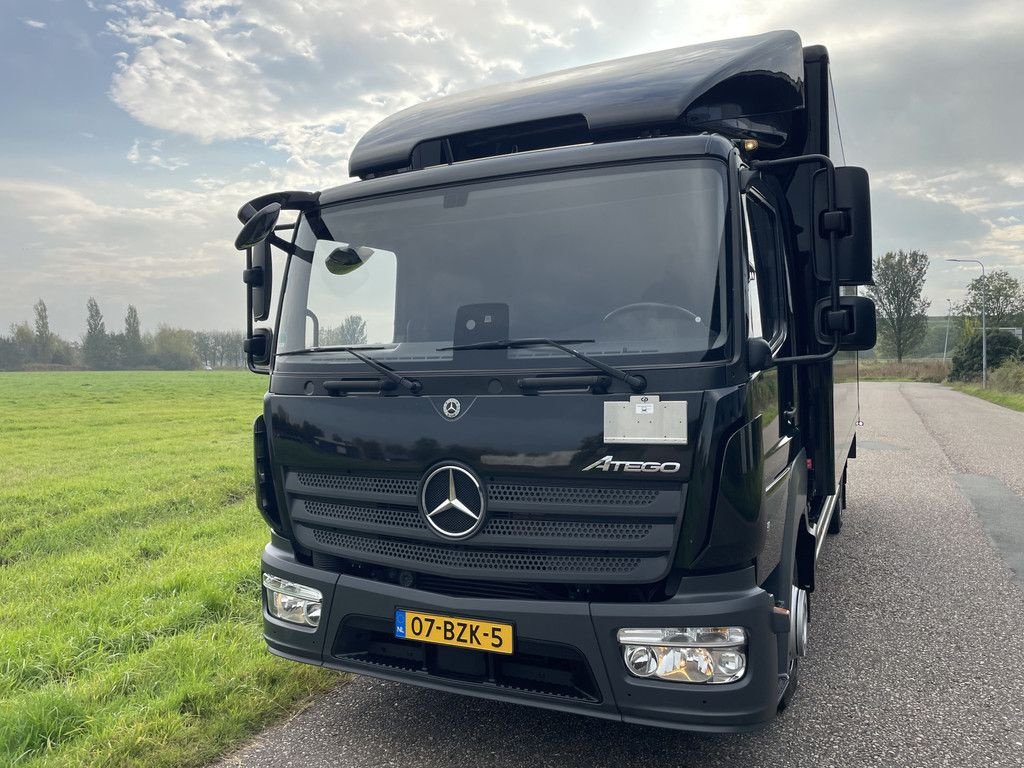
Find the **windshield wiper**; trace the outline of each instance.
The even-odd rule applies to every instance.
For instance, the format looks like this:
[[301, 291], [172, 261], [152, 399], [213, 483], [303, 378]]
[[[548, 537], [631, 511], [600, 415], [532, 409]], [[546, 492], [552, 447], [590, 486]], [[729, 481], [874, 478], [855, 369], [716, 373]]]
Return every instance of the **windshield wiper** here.
[[347, 352], [378, 372], [389, 381], [406, 389], [413, 394], [418, 394], [422, 388], [422, 382], [405, 377], [370, 357], [356, 350], [367, 350], [386, 349], [386, 346], [368, 346], [355, 348], [351, 346], [337, 345], [313, 347], [278, 353], [278, 356], [286, 356], [336, 351]]
[[544, 338], [523, 338], [497, 341], [489, 341], [472, 343], [439, 348], [438, 351], [449, 351], [524, 348], [538, 346], [548, 346], [556, 348], [569, 354], [614, 378], [625, 383], [638, 393], [646, 390], [647, 380], [642, 376], [631, 374], [596, 359], [567, 346], [567, 344], [586, 343], [593, 343], [594, 339], [568, 339], [556, 340]]

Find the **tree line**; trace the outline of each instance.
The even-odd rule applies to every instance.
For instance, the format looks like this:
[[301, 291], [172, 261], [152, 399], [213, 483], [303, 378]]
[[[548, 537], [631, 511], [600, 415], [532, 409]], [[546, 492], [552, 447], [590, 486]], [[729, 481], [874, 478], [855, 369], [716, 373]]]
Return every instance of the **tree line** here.
[[246, 365], [242, 346], [245, 335], [240, 331], [195, 331], [161, 324], [155, 332], [143, 332], [139, 312], [133, 304], [128, 306], [121, 330], [109, 330], [98, 303], [91, 296], [86, 303], [86, 330], [79, 340], [64, 339], [50, 329], [47, 306], [42, 298], [34, 306], [34, 320], [12, 324], [9, 335], [0, 335], [0, 370], [43, 370], [81, 368], [100, 370], [143, 369], [184, 370], [206, 367], [215, 368], [241, 368]]
[[[935, 345], [943, 339], [943, 324], [929, 323], [927, 312], [931, 303], [922, 297], [930, 259], [924, 251], [899, 251], [887, 253], [874, 261], [874, 285], [868, 287], [867, 293], [876, 303], [878, 336], [877, 355], [899, 360], [924, 352], [935, 355]], [[1012, 356], [1021, 354], [1019, 335], [1024, 327], [1024, 285], [1004, 270], [992, 270], [971, 280], [968, 284], [964, 301], [950, 306], [946, 330], [954, 329], [949, 350], [956, 369], [972, 368], [975, 350], [980, 349], [982, 304], [984, 304], [990, 367], [995, 365], [991, 347]]]

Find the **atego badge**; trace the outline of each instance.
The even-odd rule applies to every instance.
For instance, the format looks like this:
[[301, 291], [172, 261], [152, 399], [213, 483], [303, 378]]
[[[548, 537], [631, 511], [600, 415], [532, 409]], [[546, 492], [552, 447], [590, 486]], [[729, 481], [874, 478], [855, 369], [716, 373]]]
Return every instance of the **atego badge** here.
[[677, 462], [622, 461], [616, 461], [612, 455], [607, 455], [583, 469], [583, 472], [598, 470], [606, 472], [664, 473], [675, 473], [681, 469], [681, 464]]

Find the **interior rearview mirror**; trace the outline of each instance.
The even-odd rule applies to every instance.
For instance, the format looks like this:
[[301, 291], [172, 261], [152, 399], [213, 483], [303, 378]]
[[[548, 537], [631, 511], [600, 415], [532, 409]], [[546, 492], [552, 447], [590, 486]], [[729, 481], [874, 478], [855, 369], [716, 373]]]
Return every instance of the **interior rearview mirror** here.
[[840, 332], [839, 351], [864, 351], [874, 348], [876, 341], [876, 316], [874, 303], [869, 297], [853, 296], [840, 296], [840, 311], [832, 311], [830, 299], [826, 298], [818, 301], [815, 306], [815, 328], [818, 339], [822, 344], [831, 345], [835, 332]]
[[362, 266], [374, 255], [375, 249], [365, 246], [353, 246], [347, 243], [324, 240], [318, 240], [314, 252], [314, 260], [323, 260], [328, 271], [336, 275], [343, 275], [348, 274]]
[[817, 171], [814, 176], [813, 210], [815, 226], [813, 242], [815, 277], [828, 283], [831, 278], [831, 265], [829, 249], [830, 231], [837, 231], [837, 277], [839, 285], [844, 286], [872, 284], [872, 256], [870, 186], [867, 171], [862, 168], [846, 166], [834, 168], [836, 197], [834, 207], [830, 210], [828, 204], [828, 172], [824, 169]]

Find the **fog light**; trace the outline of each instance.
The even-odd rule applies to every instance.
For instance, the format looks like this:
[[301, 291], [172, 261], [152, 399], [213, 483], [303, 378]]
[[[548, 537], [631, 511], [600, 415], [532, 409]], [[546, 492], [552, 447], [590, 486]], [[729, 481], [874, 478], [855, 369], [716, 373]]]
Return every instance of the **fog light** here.
[[626, 628], [618, 630], [617, 637], [623, 648], [623, 657], [627, 668], [633, 676], [682, 682], [718, 684], [738, 681], [746, 672], [746, 631], [739, 627], [697, 627], [693, 628]]
[[319, 625], [322, 606], [322, 594], [319, 590], [292, 582], [270, 574], [263, 573], [263, 584], [266, 591], [266, 601], [268, 612], [276, 618], [292, 623], [315, 627]]

